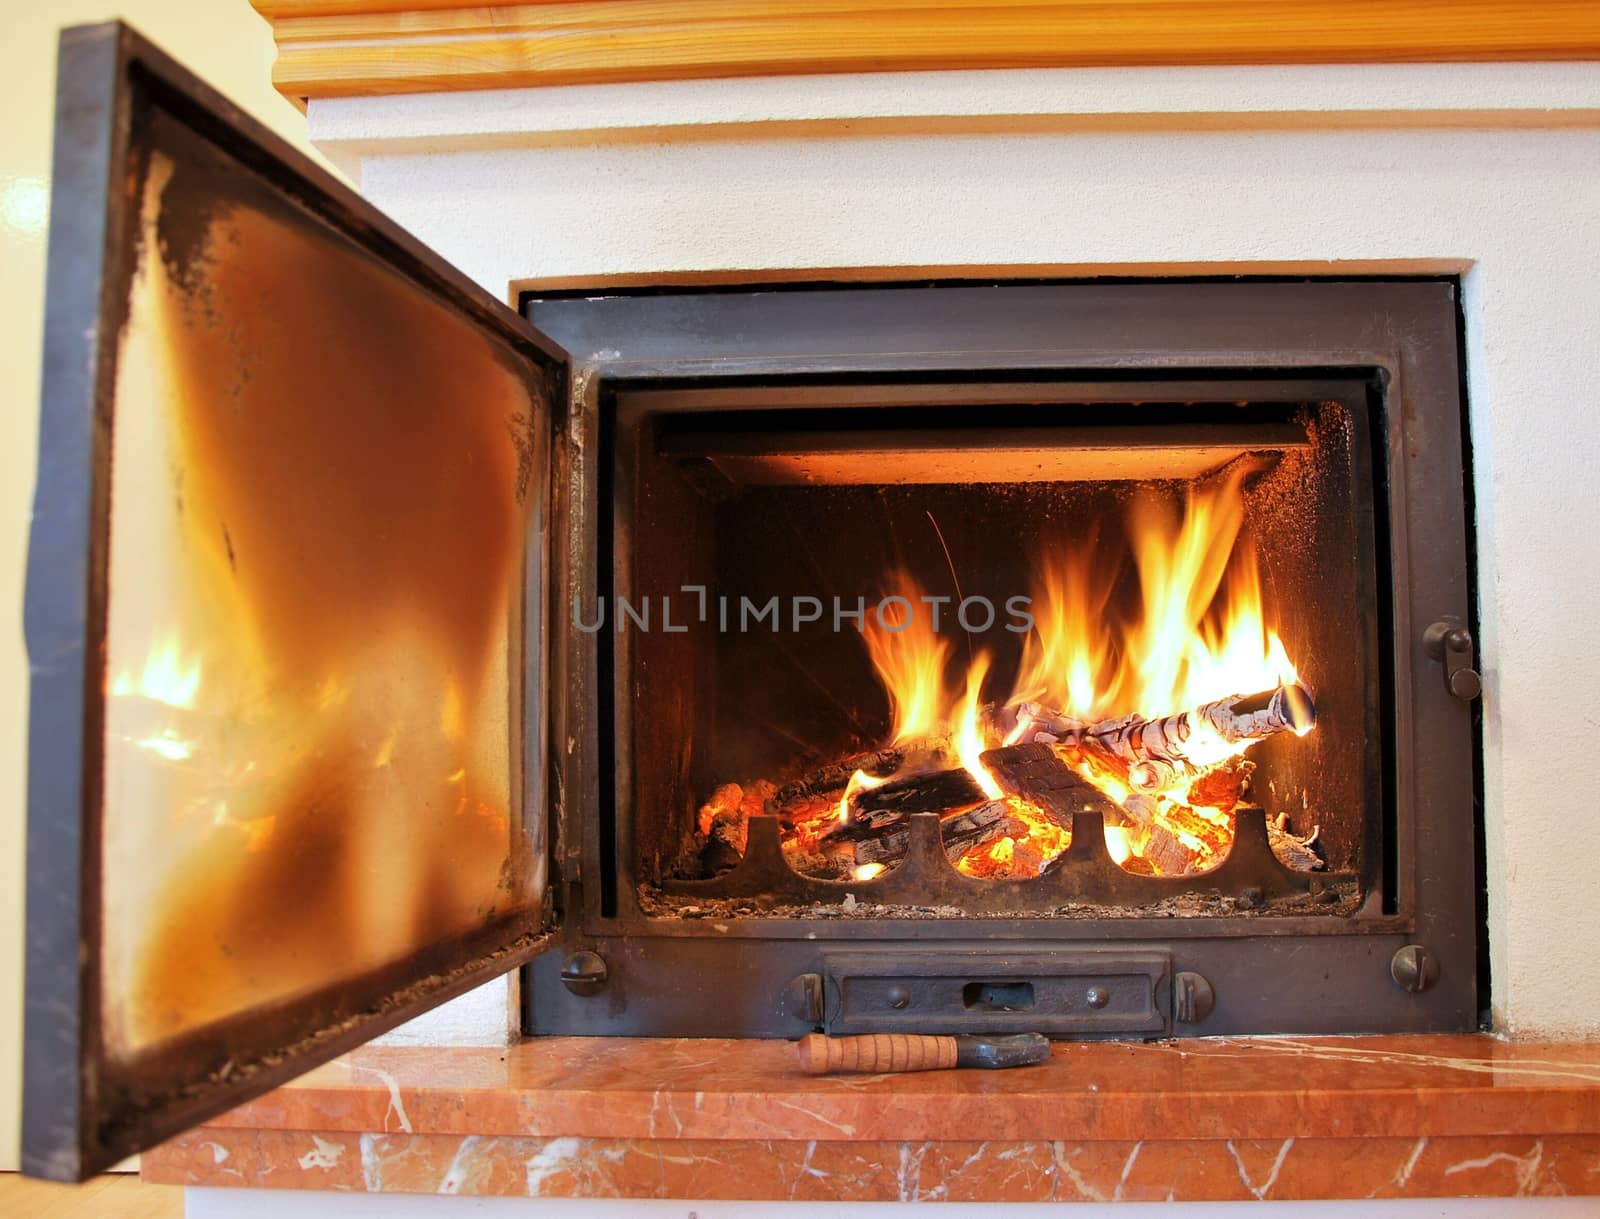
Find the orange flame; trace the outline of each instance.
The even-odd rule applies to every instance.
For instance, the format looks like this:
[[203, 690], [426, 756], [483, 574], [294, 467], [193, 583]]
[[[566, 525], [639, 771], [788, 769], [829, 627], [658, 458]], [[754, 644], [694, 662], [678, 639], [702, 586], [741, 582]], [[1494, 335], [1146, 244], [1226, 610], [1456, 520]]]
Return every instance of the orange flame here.
[[1132, 713], [1156, 718], [1235, 694], [1254, 692], [1298, 679], [1281, 639], [1266, 627], [1258, 566], [1252, 544], [1240, 545], [1244, 519], [1241, 471], [1209, 487], [1189, 489], [1181, 513], [1167, 497], [1149, 493], [1134, 499], [1129, 515], [1129, 537], [1140, 590], [1139, 617], [1127, 622], [1108, 622], [1105, 611], [1118, 564], [1101, 564], [1098, 584], [1090, 557], [1080, 550], [1046, 562], [1034, 594], [1035, 631], [1029, 637], [1012, 701], [1038, 701], [1085, 721]]
[[1088, 550], [1067, 551], [1057, 561], [1044, 563], [1032, 601], [1035, 629], [1026, 638], [1011, 701], [1043, 702], [1073, 717], [1087, 720], [1104, 715], [1108, 668], [1115, 658], [1104, 636], [1105, 609], [1112, 591], [1110, 579], [1095, 580]]
[[968, 667], [965, 692], [949, 716], [957, 758], [990, 800], [1002, 798], [1003, 792], [999, 784], [983, 765], [980, 756], [989, 746], [981, 727], [981, 688], [988, 669], [989, 657], [981, 652]]
[[[888, 697], [894, 726], [893, 743], [948, 734], [953, 752], [990, 799], [1001, 797], [1001, 787], [979, 762], [979, 755], [990, 746], [983, 732], [981, 720], [981, 688], [990, 663], [987, 654], [979, 654], [968, 667], [962, 692], [952, 691], [946, 679], [952, 652], [950, 640], [934, 630], [932, 613], [923, 600], [923, 588], [908, 572], [895, 570], [887, 583], [890, 590], [875, 609], [867, 612], [862, 633], [878, 677]], [[863, 783], [870, 777], [857, 772], [839, 806], [840, 819], [847, 817], [849, 791], [881, 782]]]
[[886, 780], [869, 774], [858, 768], [850, 778], [838, 804], [836, 815], [841, 824], [849, 819], [851, 797], [857, 792], [881, 786]]
[[909, 573], [897, 569], [887, 582], [892, 591], [863, 618], [862, 632], [870, 657], [889, 697], [894, 728], [892, 742], [934, 735], [946, 722], [945, 669], [950, 656], [950, 644], [934, 631], [931, 617], [922, 602], [923, 590]]
[[[1140, 494], [1130, 505], [1126, 530], [1139, 593], [1133, 613], [1121, 618], [1110, 609], [1127, 557], [1109, 556], [1091, 540], [1042, 560], [1032, 602], [1034, 628], [1025, 641], [1009, 703], [1037, 702], [1087, 724], [1133, 713], [1155, 719], [1233, 695], [1251, 693], [1299, 680], [1284, 644], [1266, 622], [1258, 563], [1245, 527], [1242, 469], [1189, 490], [1180, 504], [1160, 493]], [[975, 655], [959, 684], [948, 680], [953, 647], [934, 630], [917, 582], [901, 569], [891, 575], [883, 625], [870, 612], [862, 635], [890, 703], [895, 741], [948, 732], [952, 750], [990, 800], [1006, 798], [1018, 832], [972, 849], [957, 866], [972, 875], [1012, 876], [1025, 856], [1037, 866], [1065, 849], [1071, 835], [1024, 801], [1007, 796], [979, 760], [984, 750], [1000, 742], [986, 739], [980, 692], [991, 663], [988, 654]], [[1188, 788], [1133, 795], [1122, 776], [1085, 764], [1079, 772], [1120, 805], [1142, 799], [1136, 826], [1107, 828], [1107, 849], [1125, 867], [1142, 857], [1157, 827], [1189, 853], [1189, 868], [1211, 867], [1225, 855], [1232, 838], [1232, 817], [1220, 810], [1190, 807]], [[1251, 742], [1227, 742], [1205, 724], [1196, 724], [1184, 746], [1188, 760], [1209, 768], [1245, 751]], [[847, 815], [848, 791], [838, 814]]]

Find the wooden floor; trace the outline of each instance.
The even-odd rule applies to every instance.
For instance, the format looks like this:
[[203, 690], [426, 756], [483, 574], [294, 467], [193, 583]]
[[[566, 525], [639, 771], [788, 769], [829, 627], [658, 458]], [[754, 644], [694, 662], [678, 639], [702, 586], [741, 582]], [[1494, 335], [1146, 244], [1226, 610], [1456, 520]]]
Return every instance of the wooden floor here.
[[0, 1215], [8, 1219], [182, 1219], [184, 1210], [182, 1187], [143, 1184], [135, 1173], [106, 1174], [76, 1187], [31, 1180], [12, 1173], [0, 1173]]

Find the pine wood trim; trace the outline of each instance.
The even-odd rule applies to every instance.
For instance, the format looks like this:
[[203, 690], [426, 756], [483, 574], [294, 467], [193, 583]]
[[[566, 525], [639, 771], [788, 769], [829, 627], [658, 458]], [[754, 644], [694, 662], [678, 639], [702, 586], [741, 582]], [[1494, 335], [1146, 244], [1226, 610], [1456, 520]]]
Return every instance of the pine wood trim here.
[[1600, 59], [1600, 3], [1592, 0], [1010, 0], [557, 0], [489, 7], [462, 0], [250, 0], [272, 24], [280, 52], [273, 79], [283, 93], [298, 98], [649, 80], [836, 72], [1072, 66]]

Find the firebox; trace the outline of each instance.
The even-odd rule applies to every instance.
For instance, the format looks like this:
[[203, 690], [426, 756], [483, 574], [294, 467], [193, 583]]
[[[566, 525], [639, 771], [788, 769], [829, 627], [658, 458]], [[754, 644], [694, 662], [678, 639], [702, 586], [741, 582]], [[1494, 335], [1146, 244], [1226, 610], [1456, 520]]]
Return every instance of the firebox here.
[[[1192, 878], [1231, 861], [1245, 909], [1296, 891], [1319, 909], [1357, 898], [1368, 790], [1378, 786], [1376, 733], [1310, 735], [1321, 704], [1330, 721], [1364, 727], [1376, 699], [1371, 520], [1352, 506], [1371, 499], [1365, 414], [1333, 398], [1334, 385], [1185, 381], [1081, 385], [1069, 381], [828, 387], [832, 407], [726, 408], [764, 396], [761, 387], [673, 395], [705, 412], [648, 415], [649, 392], [635, 394], [613, 471], [621, 504], [612, 526], [633, 539], [612, 583], [612, 668], [629, 692], [617, 730], [631, 737], [634, 885], [647, 911], [714, 915], [722, 902], [782, 897], [791, 916], [849, 890], [882, 913], [1081, 915], [1135, 909], [1193, 888], [1125, 883], [1123, 876]], [[1276, 805], [1265, 825], [1289, 870], [1240, 856], [1270, 840], [1254, 827], [1238, 850], [1237, 811], [1256, 790]], [[909, 853], [915, 815], [932, 816], [952, 867]], [[1106, 823], [1071, 850], [1079, 814]], [[579, 629], [606, 628], [602, 598], [589, 622]], [[812, 389], [795, 385], [782, 398], [804, 404]]]
[[1454, 285], [1446, 281], [837, 285], [524, 298], [524, 315], [571, 352], [591, 351], [604, 372], [580, 387], [570, 475], [591, 499], [593, 534], [579, 533], [562, 590], [568, 721], [599, 727], [570, 777], [591, 777], [594, 817], [565, 831], [577, 872], [562, 888], [572, 927], [564, 954], [532, 964], [524, 991], [530, 1031], [792, 1036], [808, 1030], [1039, 1030], [1080, 1037], [1466, 1028], [1476, 1016], [1470, 637]]
[[40, 463], [27, 601], [32, 701], [25, 1161], [36, 1174], [82, 1176], [258, 1093], [486, 979], [522, 965], [528, 1034], [791, 1037], [815, 1031], [1031, 1031], [1072, 1038], [1472, 1028], [1481, 998], [1469, 504], [1455, 281], [1447, 279], [779, 283], [528, 294], [510, 311], [122, 26], [72, 30], [63, 41]]

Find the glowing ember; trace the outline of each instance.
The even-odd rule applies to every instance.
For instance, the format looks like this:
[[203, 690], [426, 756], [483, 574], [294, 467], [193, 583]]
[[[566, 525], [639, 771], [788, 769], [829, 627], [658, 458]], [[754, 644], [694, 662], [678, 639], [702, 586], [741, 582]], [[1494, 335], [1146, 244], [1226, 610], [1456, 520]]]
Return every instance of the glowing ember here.
[[1071, 843], [1070, 830], [1056, 823], [1034, 805], [1018, 797], [1008, 795], [1005, 799], [1011, 825], [1019, 827], [1019, 832], [1008, 834], [994, 842], [968, 850], [956, 864], [957, 870], [967, 875], [990, 879], [1026, 878], [1037, 875], [1042, 868], [1063, 853]]

